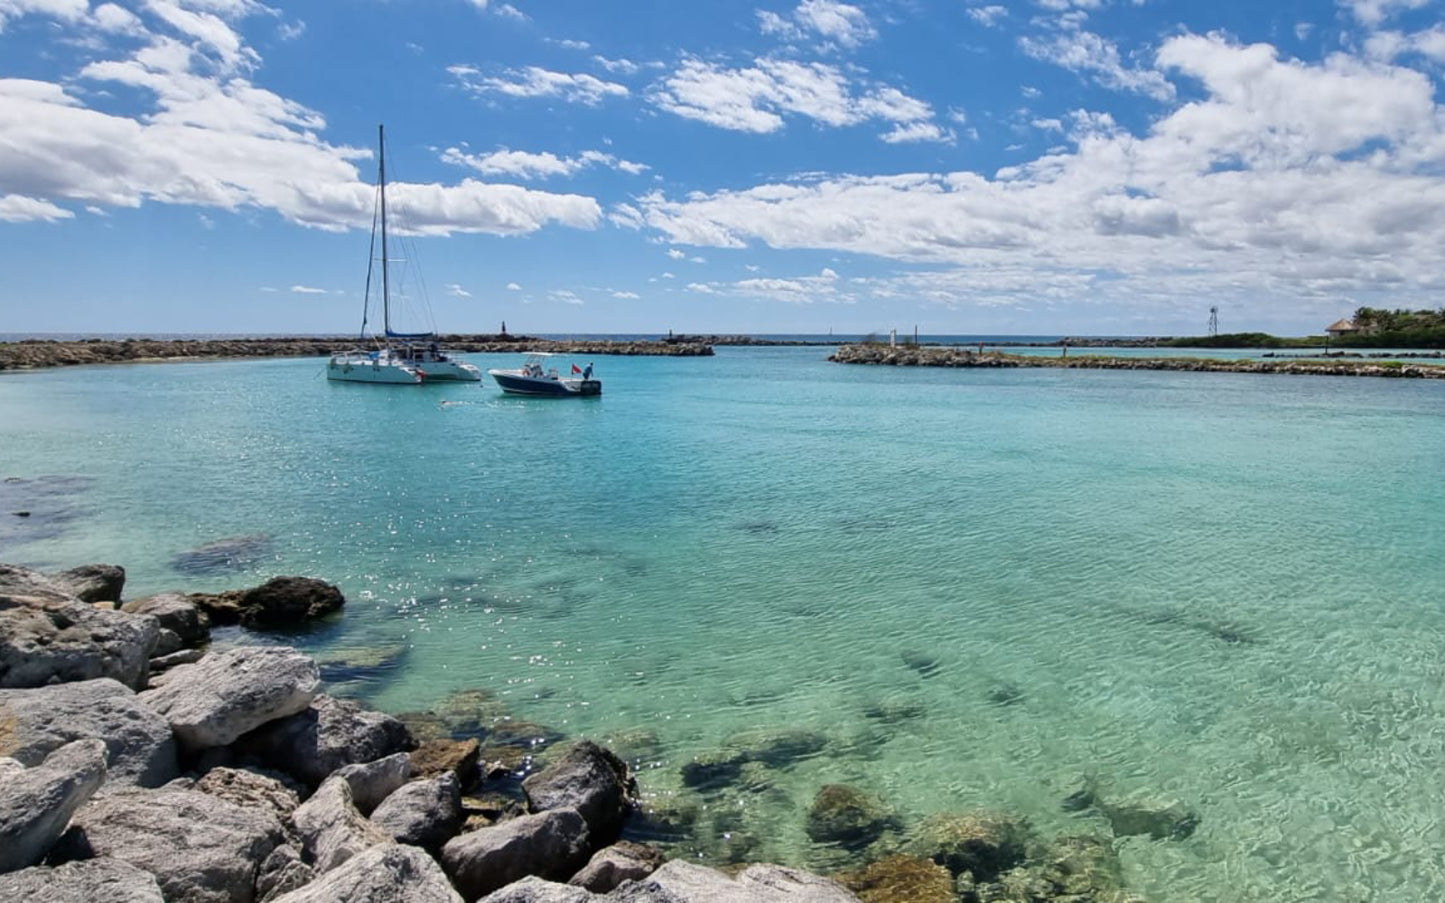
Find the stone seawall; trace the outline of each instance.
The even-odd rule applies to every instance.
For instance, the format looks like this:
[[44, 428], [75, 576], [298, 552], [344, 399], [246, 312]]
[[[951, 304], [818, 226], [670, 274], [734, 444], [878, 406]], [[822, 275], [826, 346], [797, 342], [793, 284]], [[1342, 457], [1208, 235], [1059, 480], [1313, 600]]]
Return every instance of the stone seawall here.
[[1078, 355], [1072, 357], [1011, 355], [999, 353], [980, 353], [953, 347], [869, 345], [845, 345], [828, 359], [837, 363], [965, 368], [1040, 368], [1181, 371], [1445, 379], [1445, 366], [1403, 365], [1361, 361], [1259, 360], [1225, 360], [1181, 357], [1159, 358], [1137, 358]]
[[[0, 370], [77, 365], [155, 361], [274, 357], [322, 357], [358, 346], [355, 338], [298, 338], [167, 340], [139, 339], [113, 340], [92, 339], [77, 341], [30, 340], [0, 344]], [[436, 341], [450, 350], [467, 353], [549, 352], [578, 355], [685, 356], [712, 356], [712, 346], [702, 343], [592, 340], [560, 341], [517, 336], [472, 335], [441, 335]]]

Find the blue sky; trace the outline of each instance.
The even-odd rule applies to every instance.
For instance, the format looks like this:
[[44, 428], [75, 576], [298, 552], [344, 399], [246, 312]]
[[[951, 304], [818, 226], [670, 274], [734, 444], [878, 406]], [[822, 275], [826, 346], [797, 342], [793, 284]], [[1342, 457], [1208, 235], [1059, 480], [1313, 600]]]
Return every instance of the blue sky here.
[[0, 331], [349, 333], [359, 328], [374, 197], [376, 126], [384, 121], [399, 258], [398, 325], [540, 333], [717, 331], [1077, 334], [1201, 334], [1216, 304], [1222, 329], [1308, 334], [1361, 305], [1440, 308], [1445, 299], [1445, 115], [1435, 98], [1445, 59], [1445, 27], [1435, 0], [1264, 2], [1149, 0], [806, 0], [780, 3], [439, 0], [0, 0]]

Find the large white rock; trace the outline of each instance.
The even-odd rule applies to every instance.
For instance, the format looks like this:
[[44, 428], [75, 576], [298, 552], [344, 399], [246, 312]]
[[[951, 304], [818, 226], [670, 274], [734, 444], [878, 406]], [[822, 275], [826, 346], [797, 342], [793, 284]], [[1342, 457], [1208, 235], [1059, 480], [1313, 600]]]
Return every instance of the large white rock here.
[[452, 887], [439, 866], [424, 852], [417, 848], [394, 844], [384, 844], [370, 849], [352, 858], [343, 865], [303, 887], [275, 898], [272, 903], [462, 903], [462, 899]]
[[104, 678], [31, 689], [0, 690], [0, 737], [0, 755], [10, 756], [30, 767], [40, 764], [51, 751], [77, 739], [98, 738], [105, 743], [108, 755], [107, 785], [157, 787], [178, 776], [175, 742], [169, 722], [139, 701], [134, 692], [114, 679]]
[[137, 689], [145, 686], [150, 655], [158, 636], [159, 626], [154, 618], [98, 609], [77, 599], [66, 586], [39, 573], [9, 565], [0, 565], [0, 687], [39, 687], [55, 681], [77, 681], [108, 677]]
[[209, 654], [194, 664], [179, 666], [166, 673], [162, 687], [139, 694], [142, 701], [168, 720], [183, 748], [193, 750], [224, 746], [265, 723], [306, 710], [318, 692], [320, 681], [317, 666], [310, 658], [289, 647], [243, 647]]
[[409, 783], [388, 796], [370, 816], [371, 820], [398, 842], [435, 849], [450, 840], [459, 830], [463, 821], [463, 814], [459, 784], [455, 774], [448, 772], [436, 777]]
[[412, 770], [409, 753], [399, 752], [371, 762], [348, 765], [337, 770], [335, 774], [344, 778], [351, 788], [354, 804], [362, 814], [369, 815], [392, 793], [405, 784], [411, 776]]
[[335, 776], [322, 783], [315, 793], [292, 814], [292, 822], [318, 874], [331, 871], [370, 847], [392, 842], [387, 834], [360, 814], [355, 807], [350, 787], [344, 777]]
[[11, 872], [38, 863], [63, 832], [74, 814], [102, 784], [106, 772], [105, 744], [99, 740], [87, 739], [65, 745], [54, 751], [37, 767], [26, 769], [11, 767], [0, 769], [0, 872]]
[[114, 792], [87, 803], [74, 817], [72, 828], [56, 852], [69, 859], [102, 856], [120, 859], [155, 875], [168, 903], [254, 903], [254, 885], [259, 866], [285, 837], [280, 823], [270, 811], [261, 807], [244, 807], [192, 789]]
[[102, 858], [64, 864], [56, 868], [34, 867], [0, 876], [0, 899], [17, 903], [165, 903], [161, 890], [153, 875], [120, 860]]

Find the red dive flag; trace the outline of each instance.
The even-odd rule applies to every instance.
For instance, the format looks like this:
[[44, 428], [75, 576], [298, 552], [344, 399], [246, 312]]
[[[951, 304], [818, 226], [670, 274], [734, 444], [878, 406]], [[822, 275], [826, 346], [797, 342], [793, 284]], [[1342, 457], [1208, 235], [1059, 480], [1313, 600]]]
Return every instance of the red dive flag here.
[[578, 374], [584, 372], [574, 363], [571, 367], [571, 372], [574, 374]]

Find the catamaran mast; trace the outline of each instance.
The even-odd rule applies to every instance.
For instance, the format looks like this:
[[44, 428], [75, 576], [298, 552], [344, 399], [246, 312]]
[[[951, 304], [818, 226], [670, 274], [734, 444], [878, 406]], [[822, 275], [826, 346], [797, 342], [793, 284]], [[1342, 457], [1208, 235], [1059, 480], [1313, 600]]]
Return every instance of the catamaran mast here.
[[386, 193], [384, 124], [379, 124], [379, 179], [381, 226], [381, 255], [383, 290], [384, 335], [390, 336], [389, 309], [389, 284], [386, 215]]

